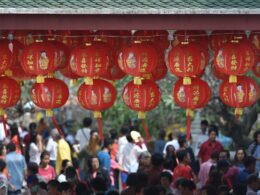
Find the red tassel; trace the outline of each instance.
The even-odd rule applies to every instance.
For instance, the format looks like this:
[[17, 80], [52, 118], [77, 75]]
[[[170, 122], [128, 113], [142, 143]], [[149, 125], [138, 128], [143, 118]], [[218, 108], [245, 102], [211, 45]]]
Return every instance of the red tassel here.
[[52, 122], [53, 120], [54, 125], [58, 131], [61, 137], [62, 136], [63, 136], [62, 130], [60, 128], [53, 114], [52, 118]]
[[2, 118], [2, 120], [5, 134], [6, 138], [8, 135], [8, 133], [6, 127], [6, 121], [3, 113]]
[[145, 119], [142, 119], [142, 126], [145, 132], [147, 141], [150, 141], [150, 137], [149, 132], [147, 126], [145, 122]]
[[102, 121], [101, 118], [97, 118], [98, 125], [99, 129], [100, 139], [103, 140], [104, 139], [103, 132], [102, 127], [103, 129], [102, 125]]
[[186, 126], [187, 124], [186, 135], [187, 140], [190, 140], [190, 136], [191, 122], [191, 118], [190, 113], [188, 113], [187, 117]]

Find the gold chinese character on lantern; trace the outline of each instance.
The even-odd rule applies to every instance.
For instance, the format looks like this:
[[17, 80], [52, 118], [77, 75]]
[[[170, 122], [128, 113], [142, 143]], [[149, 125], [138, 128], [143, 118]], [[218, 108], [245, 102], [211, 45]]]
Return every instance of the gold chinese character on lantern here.
[[193, 65], [193, 56], [192, 55], [188, 55], [187, 62], [187, 67], [186, 71], [189, 72], [193, 72], [193, 68], [194, 70]]
[[237, 70], [237, 56], [233, 53], [231, 57], [231, 70]]

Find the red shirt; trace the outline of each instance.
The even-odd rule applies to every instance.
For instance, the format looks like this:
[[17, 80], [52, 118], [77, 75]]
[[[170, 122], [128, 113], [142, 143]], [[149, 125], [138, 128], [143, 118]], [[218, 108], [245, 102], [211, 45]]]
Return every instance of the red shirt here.
[[176, 181], [177, 180], [182, 177], [183, 178], [190, 180], [192, 179], [192, 170], [190, 166], [188, 165], [179, 164], [174, 170], [173, 178], [174, 184]]
[[47, 169], [45, 169], [40, 166], [39, 167], [38, 171], [39, 175], [41, 175], [44, 179], [47, 183], [48, 182], [53, 179], [55, 179], [56, 175], [54, 168], [50, 165], [49, 164]]
[[217, 141], [213, 142], [213, 143], [209, 140], [208, 140], [202, 144], [199, 152], [198, 155], [202, 160], [202, 163], [205, 162], [210, 159], [211, 154], [215, 151], [220, 152], [223, 150], [223, 147], [221, 143]]

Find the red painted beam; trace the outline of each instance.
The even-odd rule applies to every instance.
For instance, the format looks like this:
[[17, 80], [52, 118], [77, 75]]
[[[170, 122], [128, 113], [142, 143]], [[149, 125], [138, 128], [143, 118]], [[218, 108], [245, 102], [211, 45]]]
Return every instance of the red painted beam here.
[[0, 25], [0, 30], [72, 30], [84, 30], [88, 29], [92, 30], [96, 29], [107, 30], [120, 30], [124, 29], [133, 30], [131, 29], [140, 30], [168, 30], [172, 29], [195, 30], [260, 30], [260, 15], [46, 15], [35, 15], [27, 14], [29, 15], [21, 14], [14, 15], [8, 14], [0, 15], [1, 20]]

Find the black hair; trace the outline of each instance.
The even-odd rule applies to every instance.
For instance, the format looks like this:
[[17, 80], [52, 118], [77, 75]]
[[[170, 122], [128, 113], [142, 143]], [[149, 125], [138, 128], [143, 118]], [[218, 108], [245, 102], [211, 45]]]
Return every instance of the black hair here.
[[4, 172], [3, 171], [6, 167], [6, 162], [2, 159], [0, 159], [0, 172]]
[[188, 152], [185, 150], [181, 150], [177, 151], [176, 155], [179, 161], [179, 162], [183, 162], [184, 158], [187, 156]]
[[58, 188], [58, 187], [60, 183], [58, 180], [52, 179], [54, 180], [50, 180], [47, 185], [53, 187]]
[[121, 127], [120, 132], [122, 135], [127, 135], [130, 131], [129, 127], [125, 125]]
[[248, 176], [247, 179], [247, 184], [249, 185], [253, 183], [258, 181], [258, 176], [256, 174], [252, 174]]
[[163, 141], [165, 139], [166, 133], [162, 128], [158, 133], [158, 138], [162, 139]]
[[126, 135], [126, 138], [128, 142], [133, 143], [134, 141], [130, 134], [130, 133]]
[[260, 130], [259, 130], [255, 132], [253, 136], [255, 143], [257, 143], [257, 138], [259, 134], [260, 136]]
[[134, 186], [136, 182], [138, 177], [137, 173], [130, 173], [127, 178], [126, 183], [128, 186], [133, 187]]
[[31, 131], [30, 134], [30, 143], [34, 143], [37, 144], [37, 131]]
[[67, 164], [69, 161], [70, 160], [66, 159], [62, 161], [61, 166], [60, 174], [64, 173], [65, 171], [65, 167], [66, 169]]
[[244, 158], [243, 161], [247, 155], [246, 151], [244, 151], [246, 150], [242, 148], [238, 148], [236, 151], [234, 158], [234, 161], [237, 162], [238, 162], [237, 154], [239, 150], [242, 150], [244, 154]]
[[224, 168], [228, 168], [230, 165], [228, 161], [226, 160], [220, 160], [219, 162], [218, 160], [217, 166], [218, 170], [220, 170]]
[[91, 172], [93, 168], [92, 167], [92, 162], [94, 158], [98, 159], [98, 157], [96, 156], [90, 156], [87, 163], [88, 163], [89, 171]]
[[90, 191], [87, 184], [83, 182], [79, 182], [77, 185], [75, 190], [76, 194], [77, 195], [83, 195], [90, 194]]
[[187, 188], [191, 191], [195, 190], [196, 188], [196, 187], [193, 181], [183, 178], [180, 178], [178, 182], [179, 182], [179, 186], [182, 186], [183, 188]]
[[171, 181], [172, 183], [173, 178], [172, 174], [167, 171], [163, 171], [162, 173], [161, 171], [160, 178], [166, 177], [164, 178], [167, 178], [171, 184]]
[[3, 153], [2, 152], [5, 146], [4, 144], [0, 144], [0, 154], [2, 157]]
[[176, 168], [174, 167], [177, 167], [177, 163], [176, 158], [166, 158], [164, 161], [163, 165], [164, 169], [167, 169], [172, 171]]
[[37, 124], [33, 122], [34, 123], [30, 123], [29, 126], [29, 131], [32, 132], [30, 131], [35, 131], [37, 127]]
[[99, 133], [98, 132], [97, 130], [91, 130], [90, 132], [90, 136], [91, 136], [95, 133]]
[[178, 138], [178, 142], [181, 148], [182, 147], [183, 147], [186, 142], [186, 138], [182, 136], [179, 136]]
[[58, 189], [59, 192], [67, 191], [72, 189], [72, 187], [70, 183], [68, 182], [63, 182], [59, 184]]
[[42, 160], [43, 160], [45, 156], [50, 156], [50, 153], [47, 151], [45, 150], [41, 153], [40, 158]]
[[201, 192], [205, 190], [207, 194], [208, 195], [217, 195], [217, 192], [215, 187], [211, 185], [206, 185], [202, 187], [200, 191], [201, 191]]
[[12, 142], [10, 142], [7, 146], [7, 150], [11, 152], [16, 151], [16, 145]]
[[32, 175], [34, 175], [38, 174], [38, 168], [39, 168], [38, 164], [33, 162], [29, 162], [28, 167], [28, 171], [30, 171]]
[[77, 173], [75, 168], [73, 167], [69, 167], [65, 170], [65, 174], [67, 181], [75, 181], [75, 180], [77, 177]]
[[203, 125], [209, 126], [208, 125], [208, 121], [206, 120], [202, 120], [200, 124]]
[[163, 155], [159, 153], [154, 153], [151, 158], [151, 162], [154, 167], [158, 167], [162, 165], [164, 161]]
[[144, 193], [142, 194], [147, 195], [159, 195], [163, 192], [164, 195], [166, 192], [166, 190], [160, 186], [149, 186], [151, 187], [147, 187], [144, 189]]
[[223, 149], [225, 150], [223, 150], [219, 153], [224, 152], [227, 154], [227, 159], [231, 158], [230, 157], [230, 153], [229, 150]]
[[210, 158], [214, 160], [218, 160], [219, 158], [219, 152], [217, 151], [213, 151], [211, 154]]
[[105, 179], [99, 176], [93, 179], [91, 179], [90, 184], [91, 185], [93, 189], [100, 191], [98, 192], [102, 191], [100, 192], [105, 192], [107, 189], [107, 184]]
[[92, 123], [92, 119], [88, 117], [85, 117], [82, 122], [84, 127], [90, 127]]
[[109, 145], [113, 144], [113, 140], [110, 138], [106, 138], [104, 139], [103, 148], [107, 148]]
[[171, 133], [169, 133], [167, 137], [169, 142], [170, 141], [173, 139], [173, 134]]
[[245, 168], [246, 168], [255, 163], [256, 163], [256, 159], [252, 156], [247, 156], [246, 158], [245, 156], [244, 163]]
[[208, 135], [212, 134], [210, 133], [214, 131], [218, 137], [218, 127], [215, 125], [211, 125], [209, 126]]
[[110, 133], [110, 137], [113, 141], [114, 140], [118, 138], [118, 134], [116, 130], [115, 129], [111, 129], [109, 132]]
[[15, 137], [13, 136], [18, 135], [19, 137], [18, 127], [16, 123], [12, 124], [10, 127], [11, 137]]
[[218, 195], [219, 194], [224, 193], [229, 193], [230, 189], [227, 185], [220, 185], [217, 190]]

